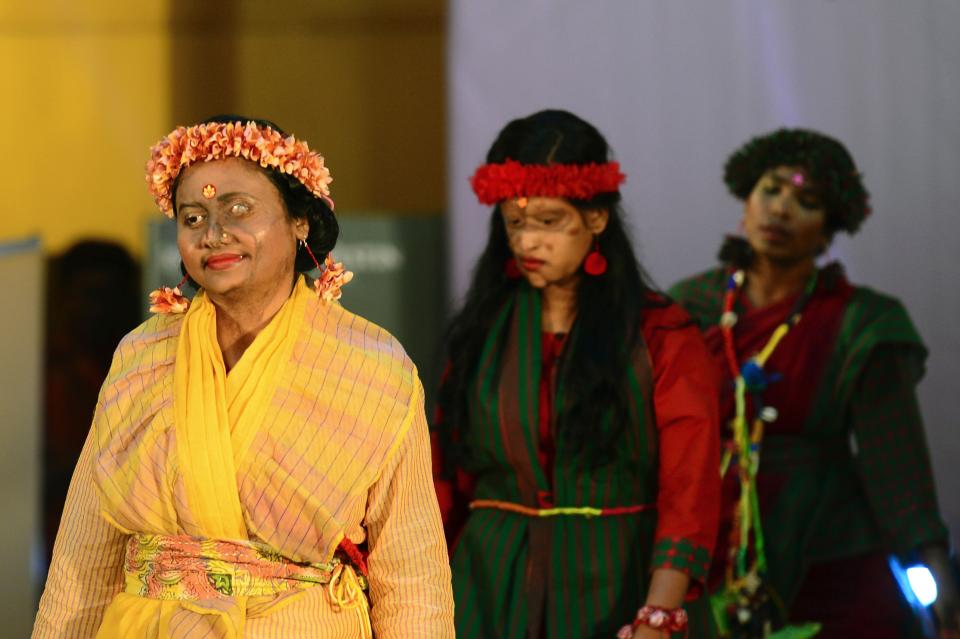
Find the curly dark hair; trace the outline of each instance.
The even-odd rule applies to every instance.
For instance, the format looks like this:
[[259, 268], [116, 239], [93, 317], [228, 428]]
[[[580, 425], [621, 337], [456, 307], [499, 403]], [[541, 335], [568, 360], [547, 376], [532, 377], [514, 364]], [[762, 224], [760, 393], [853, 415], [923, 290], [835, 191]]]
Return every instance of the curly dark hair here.
[[[306, 219], [310, 225], [306, 242], [321, 264], [328, 254], [335, 247], [339, 234], [339, 226], [333, 212], [325, 201], [313, 195], [300, 181], [273, 168], [263, 167], [257, 163], [253, 163], [274, 185], [280, 193], [288, 215], [293, 219]], [[284, 136], [289, 135], [276, 124], [269, 120], [229, 114], [211, 116], [198, 124], [215, 123], [224, 124], [251, 121], [262, 127], [269, 127]], [[298, 245], [295, 263], [295, 270], [303, 274], [315, 269], [315, 265], [312, 259], [302, 246]], [[176, 195], [182, 171], [173, 183], [173, 207], [176, 211]], [[181, 265], [181, 271], [186, 272]], [[191, 284], [196, 285], [191, 279]]]
[[805, 170], [822, 195], [826, 212], [826, 230], [830, 236], [839, 231], [854, 234], [871, 211], [868, 194], [852, 157], [844, 145], [835, 139], [813, 130], [783, 128], [751, 139], [728, 158], [724, 168], [724, 181], [732, 194], [743, 201], [747, 198], [764, 173], [779, 166], [798, 166]]
[[[619, 440], [629, 420], [629, 400], [622, 380], [638, 338], [642, 308], [666, 304], [665, 298], [653, 293], [653, 287], [639, 264], [624, 225], [619, 191], [598, 194], [588, 201], [567, 199], [580, 212], [605, 208], [610, 216], [605, 230], [598, 237], [599, 245], [609, 268], [602, 277], [582, 277], [577, 292], [577, 316], [573, 329], [579, 337], [564, 351], [561, 368], [566, 400], [557, 415], [559, 443], [581, 453], [578, 457], [590, 468], [609, 461], [619, 448]], [[449, 368], [437, 399], [443, 423], [434, 425], [456, 460], [470, 459], [470, 452], [451, 442], [447, 424], [466, 430], [470, 422], [467, 399], [482, 349], [495, 318], [520, 285], [520, 280], [508, 278], [503, 264], [512, 256], [499, 206], [493, 206], [490, 217], [488, 242], [476, 265], [464, 304], [452, 319], [444, 343]], [[608, 162], [610, 151], [607, 141], [595, 127], [567, 111], [546, 110], [507, 123], [487, 153], [487, 163], [501, 163], [510, 158], [525, 164], [583, 164]], [[608, 410], [613, 410], [614, 419], [603, 419]]]

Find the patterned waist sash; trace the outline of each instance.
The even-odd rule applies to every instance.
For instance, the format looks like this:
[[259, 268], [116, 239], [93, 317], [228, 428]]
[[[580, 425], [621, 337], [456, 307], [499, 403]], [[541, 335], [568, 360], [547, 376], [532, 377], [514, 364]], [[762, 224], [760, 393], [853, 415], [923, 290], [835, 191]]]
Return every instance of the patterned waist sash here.
[[470, 510], [481, 509], [496, 509], [533, 517], [580, 516], [588, 518], [597, 517], [628, 515], [655, 509], [655, 504], [643, 504], [626, 506], [602, 508], [590, 507], [558, 507], [536, 508], [510, 502], [496, 500], [481, 499], [470, 502], [469, 506]]
[[[127, 543], [124, 563], [125, 592], [142, 597], [159, 600], [190, 601], [271, 596], [321, 585], [326, 585], [331, 603], [337, 610], [355, 609], [362, 618], [370, 636], [369, 619], [364, 592], [368, 587], [367, 578], [357, 572], [350, 558], [340, 549], [329, 563], [293, 562], [265, 544], [251, 541], [229, 541], [178, 535], [133, 534]], [[365, 569], [360, 561], [359, 570]]]

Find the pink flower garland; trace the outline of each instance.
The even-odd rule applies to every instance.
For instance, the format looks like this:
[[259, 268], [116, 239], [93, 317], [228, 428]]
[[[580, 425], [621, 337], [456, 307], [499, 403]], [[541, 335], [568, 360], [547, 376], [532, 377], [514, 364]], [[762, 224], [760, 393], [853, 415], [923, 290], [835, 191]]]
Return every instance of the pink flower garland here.
[[500, 164], [486, 164], [479, 167], [469, 181], [481, 204], [492, 205], [503, 200], [522, 197], [560, 197], [579, 200], [588, 200], [600, 193], [617, 191], [626, 178], [617, 162], [581, 164], [527, 165], [509, 159]]
[[329, 185], [332, 179], [322, 157], [318, 153], [311, 151], [306, 143], [289, 136], [285, 138], [271, 127], [260, 127], [255, 122], [235, 123], [206, 123], [188, 127], [179, 127], [151, 148], [151, 157], [147, 164], [146, 178], [149, 190], [161, 211], [172, 219], [172, 184], [183, 169], [196, 162], [238, 157], [259, 163], [263, 168], [273, 168], [298, 180], [315, 196], [324, 200], [332, 209], [334, 204], [330, 196]]

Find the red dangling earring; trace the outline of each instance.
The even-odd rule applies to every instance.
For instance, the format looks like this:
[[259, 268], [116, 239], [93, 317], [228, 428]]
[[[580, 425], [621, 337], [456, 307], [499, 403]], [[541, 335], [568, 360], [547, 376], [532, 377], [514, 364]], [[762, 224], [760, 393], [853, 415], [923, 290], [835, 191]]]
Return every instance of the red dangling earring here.
[[315, 265], [315, 267], [317, 270], [322, 272], [323, 270], [317, 259], [307, 243], [304, 239], [300, 239], [299, 242], [300, 246], [305, 249], [307, 253]]
[[511, 256], [506, 261], [504, 264], [504, 272], [507, 278], [513, 280], [519, 279], [522, 275], [518, 265], [517, 265], [515, 257]]
[[593, 250], [587, 256], [584, 262], [584, 270], [588, 275], [595, 276], [603, 275], [607, 269], [607, 261], [600, 251], [598, 236], [595, 236], [595, 242]]

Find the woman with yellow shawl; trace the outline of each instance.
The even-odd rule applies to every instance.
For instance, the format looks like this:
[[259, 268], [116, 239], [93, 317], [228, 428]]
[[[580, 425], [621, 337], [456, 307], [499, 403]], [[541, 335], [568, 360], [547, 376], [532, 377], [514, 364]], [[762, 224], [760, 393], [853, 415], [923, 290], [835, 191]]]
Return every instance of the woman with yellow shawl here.
[[[219, 116], [196, 126], [178, 128], [153, 148], [146, 181], [161, 210], [176, 221], [178, 246], [187, 277], [201, 289], [191, 303], [174, 287], [152, 293], [154, 316], [121, 341], [99, 398], [92, 427], [74, 475], [33, 634], [34, 638], [270, 638], [453, 637], [450, 573], [432, 482], [422, 388], [414, 366], [394, 337], [334, 303], [350, 274], [328, 256], [338, 236], [329, 189], [330, 175], [319, 155], [268, 121]], [[312, 287], [301, 274], [319, 266], [315, 254], [326, 264]]]

